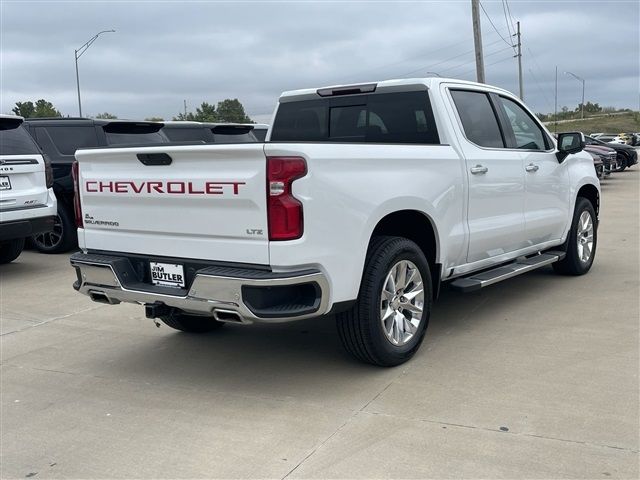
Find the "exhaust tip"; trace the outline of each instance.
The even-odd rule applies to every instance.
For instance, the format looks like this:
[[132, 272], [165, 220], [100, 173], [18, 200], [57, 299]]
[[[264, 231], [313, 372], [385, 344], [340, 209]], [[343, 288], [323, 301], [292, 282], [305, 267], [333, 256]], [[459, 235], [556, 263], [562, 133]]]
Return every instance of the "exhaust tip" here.
[[244, 323], [238, 312], [232, 310], [214, 309], [213, 314], [215, 320], [223, 322], [240, 323]]
[[90, 291], [89, 293], [89, 297], [90, 297], [92, 301], [99, 303], [111, 305], [119, 304], [121, 302], [118, 300], [112, 300], [107, 297], [104, 293], [100, 292]]

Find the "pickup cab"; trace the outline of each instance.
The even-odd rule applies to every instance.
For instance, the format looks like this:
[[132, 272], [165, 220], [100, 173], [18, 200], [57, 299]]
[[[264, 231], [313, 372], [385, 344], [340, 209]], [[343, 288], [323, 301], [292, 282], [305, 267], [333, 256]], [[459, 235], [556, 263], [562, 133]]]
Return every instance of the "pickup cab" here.
[[600, 190], [592, 158], [584, 149], [582, 133], [561, 133], [556, 140], [517, 97], [500, 88], [452, 79], [430, 78], [396, 80], [286, 92], [280, 97], [266, 143], [227, 145], [186, 145], [78, 150], [75, 167], [79, 252], [70, 258], [78, 276], [73, 288], [101, 303], [132, 302], [145, 306], [146, 315], [184, 332], [214, 331], [225, 323], [274, 323], [334, 314], [343, 346], [359, 360], [382, 366], [399, 365], [413, 356], [425, 336], [432, 306], [443, 283], [467, 293], [546, 265], [565, 275], [587, 274], [595, 258]]

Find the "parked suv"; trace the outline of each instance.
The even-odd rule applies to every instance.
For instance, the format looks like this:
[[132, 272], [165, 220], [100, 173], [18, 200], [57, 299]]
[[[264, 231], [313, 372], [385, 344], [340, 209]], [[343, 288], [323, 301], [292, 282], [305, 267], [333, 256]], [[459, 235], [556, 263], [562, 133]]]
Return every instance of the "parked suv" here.
[[162, 132], [163, 123], [79, 118], [48, 118], [46, 119], [26, 119], [24, 125], [51, 162], [53, 170], [53, 189], [58, 201], [57, 213], [53, 230], [39, 233], [31, 238], [34, 245], [39, 251], [47, 253], [56, 253], [68, 251], [77, 245], [77, 238], [73, 206], [74, 191], [71, 175], [71, 168], [76, 150], [82, 148], [166, 143], [170, 141]]
[[26, 236], [48, 232], [53, 228], [56, 209], [56, 199], [52, 189], [53, 179], [51, 167], [36, 144], [24, 128], [22, 117], [0, 115], [0, 264], [8, 263], [16, 259], [23, 250]]

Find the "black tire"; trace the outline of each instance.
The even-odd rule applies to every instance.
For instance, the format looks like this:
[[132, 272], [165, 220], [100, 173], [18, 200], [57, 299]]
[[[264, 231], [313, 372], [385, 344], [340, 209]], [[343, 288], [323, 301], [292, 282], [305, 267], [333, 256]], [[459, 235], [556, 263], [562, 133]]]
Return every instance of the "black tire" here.
[[11, 262], [17, 258], [21, 253], [24, 248], [25, 242], [25, 238], [19, 238], [21, 239], [16, 239], [0, 242], [0, 264], [6, 264]]
[[224, 322], [220, 322], [210, 317], [183, 314], [181, 313], [174, 313], [170, 315], [161, 317], [160, 318], [167, 326], [183, 332], [192, 333], [206, 333], [220, 328], [224, 326]]
[[629, 160], [628, 156], [624, 153], [620, 153], [622, 154], [619, 154], [617, 159], [618, 161], [618, 165], [616, 169], [614, 170], [617, 172], [621, 172], [625, 170], [629, 165]]
[[[420, 347], [427, 329], [432, 302], [432, 285], [429, 264], [423, 252], [413, 241], [400, 237], [374, 237], [368, 249], [358, 299], [350, 310], [336, 314], [337, 329], [344, 348], [357, 359], [367, 363], [387, 367], [399, 365], [410, 359]], [[401, 260], [408, 260], [416, 266], [423, 280], [424, 299], [422, 316], [414, 334], [403, 346], [394, 345], [388, 338], [382, 323], [380, 307], [381, 295], [387, 276], [393, 267]]]
[[73, 211], [63, 203], [59, 202], [53, 231], [39, 234], [31, 237], [31, 241], [36, 249], [41, 252], [50, 254], [66, 252], [77, 247], [77, 230]]
[[[597, 221], [594, 208], [590, 201], [582, 197], [578, 197], [576, 204], [571, 227], [568, 237], [563, 249], [566, 253], [565, 258], [561, 261], [552, 264], [556, 273], [567, 275], [582, 275], [587, 273], [590, 269], [593, 263], [595, 257], [597, 244]], [[584, 212], [588, 212], [590, 216], [593, 227], [593, 241], [590, 255], [587, 261], [583, 261], [580, 257], [578, 243], [578, 236], [580, 219]]]

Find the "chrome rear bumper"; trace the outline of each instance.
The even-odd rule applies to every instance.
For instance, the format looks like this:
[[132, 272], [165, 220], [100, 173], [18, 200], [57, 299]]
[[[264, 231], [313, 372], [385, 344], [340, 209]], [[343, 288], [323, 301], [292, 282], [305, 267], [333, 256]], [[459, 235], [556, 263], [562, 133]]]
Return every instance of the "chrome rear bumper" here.
[[249, 268], [223, 267], [211, 266], [197, 270], [188, 290], [154, 285], [140, 281], [138, 273], [126, 257], [76, 253], [69, 260], [76, 271], [78, 279], [74, 284], [75, 289], [98, 302], [112, 304], [124, 302], [146, 305], [162, 305], [191, 314], [213, 317], [221, 321], [237, 323], [252, 323], [257, 322], [274, 323], [291, 321], [318, 316], [328, 312], [329, 286], [326, 278], [320, 270], [308, 269], [294, 272], [280, 273]]

